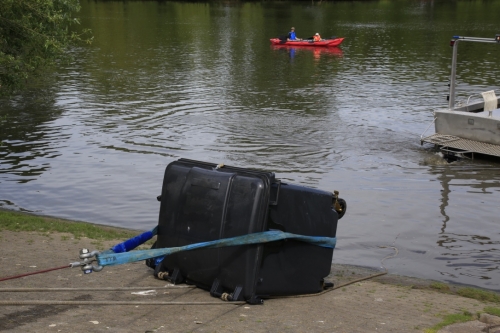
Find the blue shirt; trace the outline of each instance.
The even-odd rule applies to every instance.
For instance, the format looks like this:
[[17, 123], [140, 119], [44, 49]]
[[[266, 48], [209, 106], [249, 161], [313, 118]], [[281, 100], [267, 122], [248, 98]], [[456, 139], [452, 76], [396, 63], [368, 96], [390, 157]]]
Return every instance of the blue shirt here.
[[291, 31], [290, 33], [289, 31], [288, 38], [291, 40], [296, 40], [296, 36], [295, 31]]

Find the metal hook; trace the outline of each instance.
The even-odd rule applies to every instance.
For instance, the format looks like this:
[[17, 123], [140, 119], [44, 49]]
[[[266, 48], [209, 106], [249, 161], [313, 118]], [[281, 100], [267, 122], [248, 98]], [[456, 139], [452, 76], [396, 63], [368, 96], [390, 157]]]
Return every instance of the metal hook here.
[[103, 266], [99, 265], [93, 265], [92, 263], [96, 261], [98, 261], [93, 257], [96, 257], [99, 253], [99, 251], [92, 251], [92, 252], [85, 248], [84, 248], [80, 250], [80, 254], [79, 257], [84, 260], [82, 262], [78, 262], [70, 263], [70, 267], [74, 267], [81, 266], [81, 270], [86, 274], [90, 274], [94, 271], [96, 272], [100, 272], [103, 268]]

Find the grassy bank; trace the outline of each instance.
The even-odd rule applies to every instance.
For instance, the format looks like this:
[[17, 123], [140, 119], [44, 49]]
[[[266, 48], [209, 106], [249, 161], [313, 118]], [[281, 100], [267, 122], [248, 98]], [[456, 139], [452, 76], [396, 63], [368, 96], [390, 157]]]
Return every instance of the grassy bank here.
[[113, 240], [122, 240], [130, 238], [137, 235], [140, 231], [136, 231], [100, 225], [84, 222], [77, 222], [50, 217], [46, 217], [0, 209], [0, 231], [5, 230], [17, 232], [36, 232], [45, 234], [59, 232], [72, 234], [76, 239], [84, 237], [100, 241]]

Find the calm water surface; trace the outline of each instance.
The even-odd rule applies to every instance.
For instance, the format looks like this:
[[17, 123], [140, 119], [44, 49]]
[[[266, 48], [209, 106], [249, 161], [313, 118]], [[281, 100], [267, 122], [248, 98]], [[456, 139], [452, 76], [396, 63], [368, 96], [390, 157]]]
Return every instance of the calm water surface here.
[[[399, 255], [383, 262], [390, 272], [500, 290], [500, 243], [499, 220], [500, 160], [485, 159], [468, 160], [447, 164], [432, 146], [420, 146], [420, 137], [432, 120], [432, 110], [445, 106], [451, 53], [448, 43], [452, 35], [492, 37], [497, 33], [500, 1], [393, 1], [300, 3], [272, 2], [212, 4], [207, 3], [82, 1], [81, 23], [94, 31], [94, 44], [71, 50], [76, 59], [24, 94], [0, 102], [0, 207], [102, 224], [146, 230], [157, 224], [161, 185], [165, 165], [181, 157], [229, 165], [271, 170], [284, 181], [331, 191], [338, 190], [348, 205], [347, 215], [339, 222], [334, 262], [375, 267], [397, 247]], [[460, 48], [459, 96], [495, 88], [499, 47], [463, 43]], [[319, 32], [325, 37], [333, 35], [347, 37], [340, 48], [324, 49], [273, 48], [267, 39], [285, 34], [293, 24], [300, 38]]]

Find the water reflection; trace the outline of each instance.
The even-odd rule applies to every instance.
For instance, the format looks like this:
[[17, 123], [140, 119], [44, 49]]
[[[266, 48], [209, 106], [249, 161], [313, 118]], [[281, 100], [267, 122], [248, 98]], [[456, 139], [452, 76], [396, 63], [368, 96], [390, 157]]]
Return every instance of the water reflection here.
[[50, 168], [50, 161], [63, 153], [59, 150], [64, 146], [64, 141], [70, 135], [64, 132], [64, 126], [59, 126], [55, 124], [63, 111], [55, 105], [56, 96], [51, 89], [41, 89], [37, 87], [24, 92], [3, 103], [0, 109], [0, 184], [9, 181], [24, 183], [34, 180]]
[[[441, 195], [440, 211], [443, 218], [442, 222], [441, 231], [437, 240], [437, 245], [444, 250], [436, 259], [446, 261], [446, 267], [452, 270], [440, 270], [441, 275], [455, 278], [459, 275], [485, 280], [493, 279], [491, 272], [499, 269], [500, 263], [500, 240], [497, 232], [493, 232], [499, 219], [492, 213], [488, 197], [497, 194], [500, 190], [500, 167], [468, 162], [462, 160], [448, 166], [440, 166], [431, 169], [442, 186]], [[458, 199], [453, 196], [461, 196], [466, 200], [459, 200], [461, 207], [450, 207], [450, 202], [456, 203]], [[453, 221], [457, 220], [456, 215], [467, 221], [465, 225], [458, 225]], [[499, 285], [494, 285], [497, 289]]]
[[319, 60], [322, 56], [325, 57], [334, 57], [339, 58], [343, 57], [343, 52], [341, 48], [337, 47], [320, 47], [300, 46], [278, 45], [271, 45], [271, 49], [276, 51], [287, 52], [290, 56], [290, 58], [294, 58], [297, 54], [301, 53], [308, 54], [312, 54], [315, 60]]

